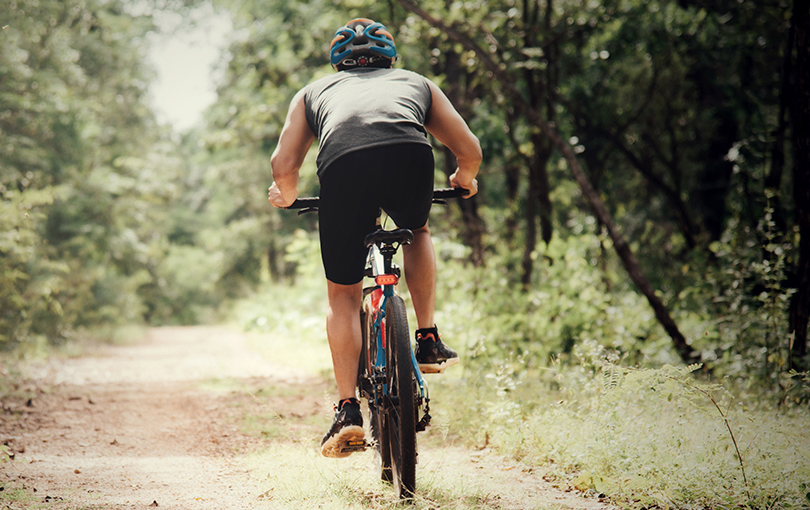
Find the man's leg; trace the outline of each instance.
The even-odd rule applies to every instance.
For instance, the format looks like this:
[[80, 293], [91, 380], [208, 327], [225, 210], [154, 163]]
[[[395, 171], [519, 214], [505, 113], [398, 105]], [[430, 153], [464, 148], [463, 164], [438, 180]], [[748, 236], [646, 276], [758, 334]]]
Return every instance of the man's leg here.
[[321, 454], [327, 457], [345, 457], [357, 450], [355, 445], [364, 444], [365, 433], [362, 427], [363, 422], [360, 404], [355, 391], [361, 346], [359, 311], [362, 293], [362, 282], [352, 285], [341, 285], [328, 281], [328, 293], [327, 334], [331, 351], [336, 382], [338, 387], [339, 398], [333, 423], [321, 443]]
[[411, 245], [404, 246], [404, 265], [406, 280], [413, 302], [418, 324], [416, 335], [417, 340], [416, 357], [419, 366], [423, 373], [440, 373], [448, 367], [458, 363], [459, 358], [457, 353], [442, 342], [434, 323], [436, 279], [436, 266], [435, 255], [429, 229], [427, 225], [414, 231], [414, 240]]
[[434, 319], [436, 280], [436, 264], [434, 250], [429, 228], [427, 224], [423, 227], [413, 231], [414, 239], [412, 243], [403, 247], [405, 279], [412, 299], [417, 319], [418, 329], [431, 328], [435, 325]]
[[339, 399], [356, 398], [356, 386], [359, 361], [362, 341], [359, 314], [362, 296], [362, 282], [351, 285], [342, 285], [328, 281], [328, 296], [327, 333], [333, 364], [335, 378], [338, 389]]

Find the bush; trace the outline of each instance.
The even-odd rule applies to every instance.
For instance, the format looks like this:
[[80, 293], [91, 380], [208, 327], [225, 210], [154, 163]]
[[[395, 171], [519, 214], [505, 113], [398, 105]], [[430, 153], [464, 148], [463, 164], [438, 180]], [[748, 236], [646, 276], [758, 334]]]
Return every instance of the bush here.
[[521, 376], [519, 358], [482, 377], [469, 368], [465, 377], [432, 386], [437, 418], [453, 434], [478, 444], [484, 443], [533, 466], [543, 466], [560, 481], [582, 491], [607, 495], [613, 502], [627, 508], [804, 508], [810, 500], [810, 489], [805, 485], [810, 476], [810, 451], [802, 437], [810, 422], [805, 409], [793, 408], [777, 411], [753, 401], [735, 397], [721, 385], [700, 381], [693, 372], [700, 367], [630, 368], [622, 365], [594, 342], [585, 342], [574, 349], [572, 362], [555, 362], [547, 369]]

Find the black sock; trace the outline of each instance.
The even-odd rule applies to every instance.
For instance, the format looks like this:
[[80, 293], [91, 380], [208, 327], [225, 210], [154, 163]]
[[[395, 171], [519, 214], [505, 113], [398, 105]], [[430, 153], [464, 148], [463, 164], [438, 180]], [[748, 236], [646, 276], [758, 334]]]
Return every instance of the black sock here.
[[344, 406], [348, 403], [350, 403], [360, 405], [360, 403], [359, 399], [355, 398], [348, 398], [340, 401], [338, 406], [339, 410], [342, 410]]
[[432, 328], [426, 328], [418, 329], [416, 333], [417, 337], [422, 341], [428, 341], [428, 335], [432, 335], [433, 341], [435, 342], [439, 340], [438, 330], [435, 326]]

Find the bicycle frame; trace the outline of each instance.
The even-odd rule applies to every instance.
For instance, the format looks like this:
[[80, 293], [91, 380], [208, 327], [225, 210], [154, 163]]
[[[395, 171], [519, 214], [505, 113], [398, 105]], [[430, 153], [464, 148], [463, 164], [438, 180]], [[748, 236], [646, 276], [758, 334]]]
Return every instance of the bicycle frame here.
[[[396, 246], [383, 244], [382, 250], [377, 244], [371, 244], [367, 259], [367, 268], [371, 270], [369, 276], [374, 278], [376, 284], [380, 286], [381, 294], [381, 299], [375, 300], [373, 310], [376, 315], [374, 319], [374, 332], [376, 337], [377, 353], [373, 368], [374, 373], [385, 373], [386, 365], [385, 350], [388, 346], [385, 340], [383, 322], [388, 299], [396, 294], [396, 286], [399, 280], [398, 268], [392, 263], [392, 259], [397, 250]], [[410, 351], [411, 362], [419, 390], [421, 399], [425, 402], [425, 418], [420, 423], [423, 431], [429, 421], [429, 390], [417, 362], [412, 347]], [[388, 395], [387, 385], [382, 383], [383, 397]], [[375, 403], [380, 402], [375, 394]]]

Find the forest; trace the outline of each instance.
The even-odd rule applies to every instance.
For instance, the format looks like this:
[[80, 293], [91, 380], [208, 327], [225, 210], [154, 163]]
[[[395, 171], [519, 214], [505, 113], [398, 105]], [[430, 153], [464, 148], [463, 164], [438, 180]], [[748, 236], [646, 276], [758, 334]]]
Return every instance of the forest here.
[[[700, 0], [386, 0], [212, 0], [215, 8], [229, 16], [235, 27], [222, 58], [218, 98], [199, 125], [181, 134], [158, 122], [146, 98], [155, 73], [146, 60], [148, 33], [155, 31], [154, 12], [168, 10], [186, 15], [204, 0], [8, 0], [0, 12], [0, 350], [28, 353], [88, 337], [104, 338], [123, 326], [239, 321], [245, 328], [264, 329], [319, 311], [322, 280], [315, 218], [272, 209], [265, 194], [273, 179], [269, 161], [293, 94], [310, 81], [330, 73], [328, 47], [335, 29], [356, 16], [383, 22], [395, 36], [401, 67], [425, 74], [441, 87], [481, 141], [484, 155], [478, 195], [432, 213], [439, 263], [439, 309], [442, 331], [460, 347], [468, 370], [480, 370], [501, 397], [531, 378], [545, 389], [566, 390], [548, 369], [600, 373], [614, 385], [655, 373], [686, 391], [721, 382], [729, 393], [748, 396], [769, 409], [806, 409], [810, 398], [807, 339], [810, 310], [810, 6], [799, 0]], [[435, 142], [437, 188], [455, 168], [451, 153]], [[301, 195], [318, 195], [313, 148], [302, 169]]]

